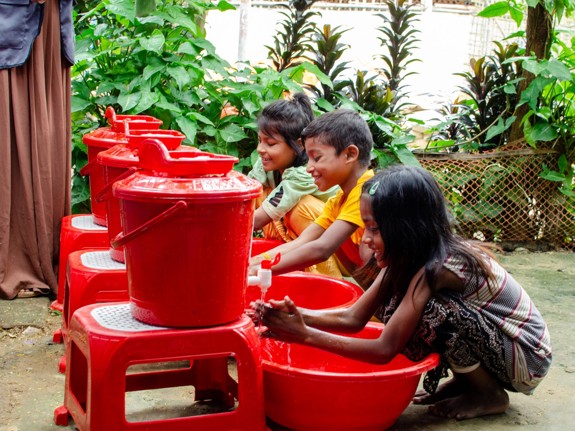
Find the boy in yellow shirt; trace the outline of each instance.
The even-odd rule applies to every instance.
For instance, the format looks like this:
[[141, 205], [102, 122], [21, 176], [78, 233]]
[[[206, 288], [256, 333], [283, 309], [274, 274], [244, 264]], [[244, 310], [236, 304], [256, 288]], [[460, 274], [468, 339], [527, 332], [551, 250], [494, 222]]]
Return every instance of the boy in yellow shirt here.
[[[334, 197], [330, 198], [324, 206], [323, 213], [294, 240], [268, 251], [271, 256], [281, 252], [281, 260], [273, 269], [273, 274], [278, 274], [302, 269], [324, 261], [335, 254], [339, 270], [342, 276], [353, 276], [362, 287], [368, 287], [371, 280], [364, 278], [359, 271], [371, 256], [370, 251], [361, 243], [364, 227], [360, 214], [359, 202], [363, 183], [374, 176], [373, 170], [368, 169], [373, 143], [372, 135], [366, 122], [357, 112], [340, 108], [317, 118], [304, 129], [301, 136], [308, 157], [307, 170], [313, 177], [315, 183], [320, 190], [327, 190], [338, 184], [340, 189]], [[262, 256], [254, 256], [249, 264], [255, 266], [262, 260]]]

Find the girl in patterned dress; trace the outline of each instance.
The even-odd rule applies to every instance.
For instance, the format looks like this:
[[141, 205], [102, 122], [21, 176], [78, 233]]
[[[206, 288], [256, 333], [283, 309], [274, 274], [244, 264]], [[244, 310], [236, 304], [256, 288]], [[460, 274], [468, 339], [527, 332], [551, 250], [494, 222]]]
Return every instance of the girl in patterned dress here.
[[[382, 171], [364, 185], [361, 200], [361, 212], [365, 227], [363, 241], [372, 251], [381, 271], [373, 284], [356, 303], [347, 308], [332, 310], [310, 310], [297, 307], [289, 297], [266, 304], [260, 302], [253, 304], [256, 314], [269, 329], [262, 335], [321, 348], [352, 358], [377, 363], [387, 363], [401, 352], [414, 362], [420, 360], [433, 351], [441, 355], [441, 366], [426, 375], [424, 382], [426, 392], [415, 394], [414, 403], [430, 405], [429, 411], [438, 416], [463, 419], [504, 412], [510, 403], [507, 391], [531, 394], [549, 370], [551, 359], [550, 337], [545, 322], [525, 290], [486, 251], [454, 234], [443, 194], [433, 177], [420, 167], [394, 166]], [[374, 314], [387, 326], [378, 339], [362, 339], [335, 335], [329, 331], [354, 332], [361, 330]], [[447, 376], [447, 369], [451, 370], [453, 377], [437, 388], [439, 378]]]

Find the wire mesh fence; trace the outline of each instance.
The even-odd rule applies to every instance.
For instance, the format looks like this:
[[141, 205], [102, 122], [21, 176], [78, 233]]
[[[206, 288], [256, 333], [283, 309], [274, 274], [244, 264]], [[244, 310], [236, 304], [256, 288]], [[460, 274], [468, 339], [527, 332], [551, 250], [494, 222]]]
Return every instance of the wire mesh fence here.
[[568, 197], [559, 190], [559, 183], [540, 178], [543, 164], [551, 167], [556, 166], [558, 154], [551, 150], [536, 150], [522, 149], [479, 154], [440, 153], [418, 153], [418, 158], [422, 166], [434, 176], [442, 188], [463, 236], [484, 241], [507, 243], [544, 243], [563, 248], [575, 250], [575, 199]]

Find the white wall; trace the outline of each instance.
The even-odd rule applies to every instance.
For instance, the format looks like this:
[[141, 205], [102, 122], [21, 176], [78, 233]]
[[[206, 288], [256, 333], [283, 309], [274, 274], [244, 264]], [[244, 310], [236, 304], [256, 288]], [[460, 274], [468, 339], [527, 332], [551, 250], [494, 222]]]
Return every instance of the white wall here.
[[[448, 97], [457, 92], [457, 85], [462, 81], [452, 73], [468, 70], [470, 38], [476, 19], [470, 14], [440, 11], [421, 12], [417, 27], [420, 31], [418, 49], [414, 51], [414, 57], [421, 60], [410, 67], [419, 74], [410, 78], [411, 90], [415, 98], [419, 94], [430, 96]], [[342, 37], [341, 41], [351, 47], [346, 53], [346, 60], [350, 61], [353, 68], [365, 70], [376, 68], [382, 64], [380, 60], [374, 59], [382, 51], [378, 37], [381, 33], [376, 30], [383, 22], [381, 18], [375, 16], [375, 11], [333, 10], [322, 9], [322, 17], [317, 21], [319, 25], [328, 24], [350, 29]], [[272, 45], [274, 33], [279, 29], [278, 23], [284, 18], [279, 14], [280, 9], [263, 8], [251, 6], [248, 12], [248, 28], [245, 50], [248, 62], [255, 63], [267, 61], [267, 50], [264, 45]], [[206, 28], [208, 40], [214, 44], [219, 55], [234, 64], [238, 58], [239, 24], [239, 10], [222, 12], [212, 11], [208, 14]]]

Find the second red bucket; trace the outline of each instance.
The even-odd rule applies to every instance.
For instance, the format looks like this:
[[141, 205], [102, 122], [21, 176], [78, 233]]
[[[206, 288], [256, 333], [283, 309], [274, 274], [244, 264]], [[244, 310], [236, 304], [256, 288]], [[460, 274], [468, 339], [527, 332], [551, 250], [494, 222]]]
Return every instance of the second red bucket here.
[[222, 325], [239, 318], [243, 312], [255, 201], [261, 190], [260, 183], [232, 170], [237, 158], [200, 152], [183, 156], [172, 155], [162, 146], [151, 140], [143, 143], [139, 153], [141, 171], [113, 184], [113, 193], [120, 201], [123, 234], [114, 241], [116, 246], [124, 245], [132, 314], [137, 319], [148, 324], [178, 327], [196, 327]]

